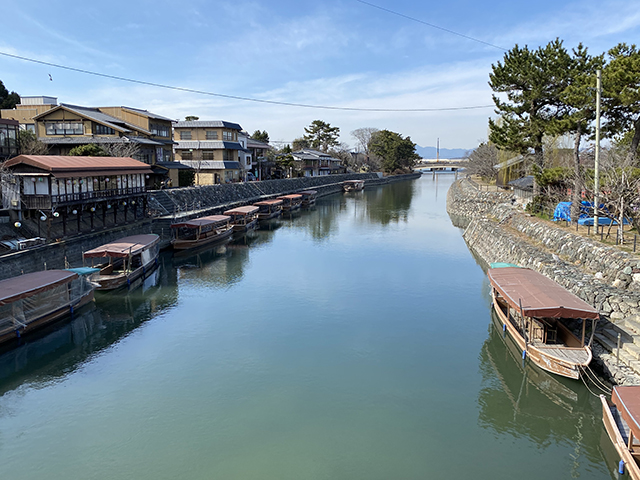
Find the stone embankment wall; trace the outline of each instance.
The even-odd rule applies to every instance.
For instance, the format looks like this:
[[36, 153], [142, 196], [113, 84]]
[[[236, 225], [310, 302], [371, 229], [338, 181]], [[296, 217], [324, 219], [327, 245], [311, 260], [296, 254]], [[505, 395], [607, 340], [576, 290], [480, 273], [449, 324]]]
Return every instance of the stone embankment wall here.
[[152, 219], [146, 219], [132, 224], [118, 227], [103, 231], [83, 235], [9, 254], [0, 257], [0, 280], [19, 275], [46, 269], [62, 269], [68, 265], [75, 267], [83, 265], [82, 256], [83, 252], [126, 236], [148, 233], [152, 233]]
[[457, 225], [466, 227], [463, 236], [468, 245], [487, 265], [493, 262], [508, 262], [533, 269], [551, 278], [599, 310], [604, 320], [600, 322], [595, 338], [607, 350], [617, 354], [618, 333], [621, 341], [620, 360], [631, 369], [618, 368], [615, 360], [602, 349], [593, 348], [606, 366], [605, 370], [619, 383], [638, 383], [640, 379], [629, 370], [640, 372], [640, 277], [640, 258], [573, 233], [567, 228], [557, 227], [526, 214], [513, 202], [510, 194], [479, 191], [468, 179], [462, 179], [453, 184], [447, 195], [447, 210]]

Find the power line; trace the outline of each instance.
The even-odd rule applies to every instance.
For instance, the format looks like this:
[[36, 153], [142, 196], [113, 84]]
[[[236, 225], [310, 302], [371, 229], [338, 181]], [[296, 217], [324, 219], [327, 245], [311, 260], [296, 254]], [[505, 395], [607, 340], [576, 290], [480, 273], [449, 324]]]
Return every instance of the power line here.
[[494, 105], [486, 105], [455, 107], [404, 109], [367, 108], [347, 107], [316, 105], [285, 102], [230, 95], [162, 84], [112, 75], [43, 61], [0, 51], [0, 55], [25, 61], [90, 75], [138, 84], [179, 91], [223, 98], [276, 105], [317, 109], [348, 111], [379, 112], [426, 112], [449, 111], [481, 109], [494, 107]]
[[434, 24], [429, 23], [424, 21], [389, 9], [367, 2], [363, 0], [355, 0], [358, 2], [386, 12], [398, 16], [405, 18], [410, 20], [455, 35], [459, 36], [466, 39], [470, 40], [495, 48], [499, 49], [503, 51], [507, 51], [507, 49], [475, 38]]

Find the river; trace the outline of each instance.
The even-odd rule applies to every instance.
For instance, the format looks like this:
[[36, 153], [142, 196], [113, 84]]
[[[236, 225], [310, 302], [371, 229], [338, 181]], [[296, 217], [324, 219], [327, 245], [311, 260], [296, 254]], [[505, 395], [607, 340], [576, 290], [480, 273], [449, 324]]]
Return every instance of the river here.
[[489, 286], [485, 274], [445, 212], [446, 193], [454, 175], [430, 175], [357, 193], [320, 198], [315, 208], [268, 224], [266, 228], [199, 255], [175, 258], [164, 252], [158, 272], [141, 288], [127, 294], [98, 294], [94, 307], [0, 354], [0, 479], [159, 479], [362, 480], [467, 478], [484, 479], [613, 479], [617, 459], [602, 427], [599, 402], [580, 382], [562, 380], [523, 364], [499, 329], [492, 328]]

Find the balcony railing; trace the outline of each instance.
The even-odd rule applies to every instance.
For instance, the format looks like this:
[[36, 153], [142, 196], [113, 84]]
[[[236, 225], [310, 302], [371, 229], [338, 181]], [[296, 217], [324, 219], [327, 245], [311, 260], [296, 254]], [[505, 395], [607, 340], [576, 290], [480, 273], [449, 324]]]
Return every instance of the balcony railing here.
[[133, 187], [131, 188], [125, 188], [86, 192], [65, 194], [61, 195], [22, 195], [22, 202], [26, 209], [48, 209], [58, 205], [81, 203], [94, 200], [109, 199], [113, 198], [126, 197], [133, 195], [138, 195], [146, 193], [145, 187]]

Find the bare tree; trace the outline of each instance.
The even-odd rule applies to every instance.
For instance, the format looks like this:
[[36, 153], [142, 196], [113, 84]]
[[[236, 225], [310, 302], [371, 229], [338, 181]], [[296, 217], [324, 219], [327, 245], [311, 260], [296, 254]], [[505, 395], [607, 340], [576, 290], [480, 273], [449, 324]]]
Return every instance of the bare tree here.
[[343, 165], [349, 167], [353, 167], [355, 164], [349, 145], [344, 143], [340, 143], [335, 147], [331, 148], [328, 153], [333, 157], [341, 160]]
[[113, 157], [130, 157], [132, 158], [139, 153], [140, 147], [137, 142], [133, 142], [125, 137], [125, 141], [120, 143], [106, 143], [101, 145], [101, 147], [105, 153], [106, 156]]
[[32, 132], [27, 130], [21, 130], [19, 133], [19, 145], [20, 153], [26, 155], [48, 155], [49, 147], [45, 144], [37, 139], [36, 135]]
[[372, 137], [379, 129], [371, 127], [363, 127], [355, 130], [351, 132], [351, 136], [356, 139], [356, 145], [358, 152], [361, 152], [368, 156], [370, 152], [369, 148], [371, 141]]
[[493, 167], [498, 164], [498, 150], [495, 145], [483, 142], [475, 149], [468, 154], [468, 163], [466, 167], [466, 172], [471, 175], [477, 175], [488, 180], [495, 180], [497, 177], [498, 171]]

